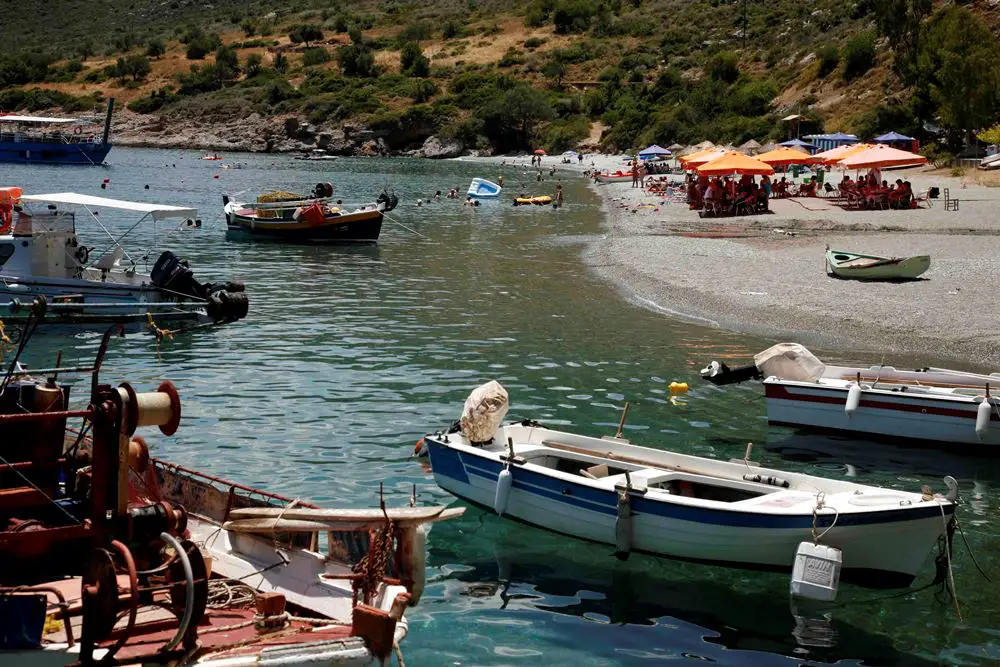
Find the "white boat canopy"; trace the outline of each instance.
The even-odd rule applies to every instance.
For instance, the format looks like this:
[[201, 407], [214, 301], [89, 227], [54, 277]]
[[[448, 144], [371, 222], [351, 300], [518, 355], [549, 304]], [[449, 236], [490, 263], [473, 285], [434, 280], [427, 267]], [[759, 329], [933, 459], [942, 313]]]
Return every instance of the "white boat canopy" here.
[[151, 217], [155, 220], [174, 218], [194, 218], [197, 214], [197, 209], [158, 204], [125, 201], [70, 192], [34, 195], [23, 195], [20, 199], [25, 201], [71, 205], [78, 205], [90, 208], [108, 208], [138, 212]]
[[0, 122], [29, 123], [43, 123], [62, 124], [84, 122], [79, 119], [73, 118], [56, 118], [14, 115], [0, 115]]

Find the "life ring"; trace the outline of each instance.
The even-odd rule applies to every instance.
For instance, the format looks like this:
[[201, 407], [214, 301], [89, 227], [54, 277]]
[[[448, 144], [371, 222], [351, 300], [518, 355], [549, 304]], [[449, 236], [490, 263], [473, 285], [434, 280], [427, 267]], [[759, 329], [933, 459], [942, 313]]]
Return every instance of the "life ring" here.
[[78, 126], [74, 128], [73, 133], [74, 135], [78, 135], [82, 133], [82, 128]]
[[75, 256], [79, 263], [79, 264], [84, 265], [88, 263], [90, 255], [90, 248], [80, 245], [75, 252]]

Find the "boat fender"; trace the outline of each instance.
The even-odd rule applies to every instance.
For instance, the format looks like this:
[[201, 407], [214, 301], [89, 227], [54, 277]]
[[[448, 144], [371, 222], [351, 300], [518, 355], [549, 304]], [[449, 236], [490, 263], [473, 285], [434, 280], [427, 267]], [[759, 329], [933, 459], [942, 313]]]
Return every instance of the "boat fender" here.
[[513, 476], [510, 470], [509, 460], [507, 466], [499, 472], [494, 503], [494, 509], [500, 517], [506, 511], [508, 503], [513, 480]]
[[631, 551], [633, 538], [632, 521], [629, 492], [627, 488], [617, 491], [618, 498], [617, 503], [617, 513], [615, 525], [615, 544], [616, 548], [615, 557], [623, 562], [628, 559]]
[[303, 212], [303, 207], [299, 207], [294, 210], [292, 218], [296, 221], [298, 221], [301, 219]]
[[411, 595], [410, 606], [416, 605], [419, 601], [426, 586], [426, 542], [427, 530], [425, 525], [421, 524], [411, 528], [402, 529], [402, 541], [403, 559], [402, 578]]
[[861, 386], [856, 383], [850, 386], [844, 410], [847, 416], [851, 417], [858, 408], [861, 400], [862, 392]]
[[421, 457], [426, 456], [428, 452], [426, 442], [424, 438], [420, 438], [415, 444], [413, 456], [417, 457]]
[[986, 435], [989, 429], [993, 410], [990, 397], [985, 397], [978, 407], [975, 428], [975, 432], [979, 440], [982, 440]]

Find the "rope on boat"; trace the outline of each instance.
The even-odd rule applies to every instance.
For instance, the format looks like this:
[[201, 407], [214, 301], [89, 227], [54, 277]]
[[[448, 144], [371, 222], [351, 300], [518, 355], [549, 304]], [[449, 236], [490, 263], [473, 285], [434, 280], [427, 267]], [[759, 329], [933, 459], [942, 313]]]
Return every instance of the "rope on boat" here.
[[162, 342], [165, 337], [172, 341], [173, 341], [173, 335], [178, 331], [161, 328], [158, 327], [155, 322], [151, 312], [147, 311], [148, 328], [154, 333], [158, 345]]
[[992, 583], [992, 579], [980, 566], [973, 552], [965, 535], [964, 530], [960, 522], [956, 518], [954, 521], [956, 525], [974, 565], [979, 572], [988, 582]]
[[944, 551], [947, 565], [947, 586], [952, 598], [955, 610], [960, 622], [964, 620], [961, 612], [954, 580], [952, 561], [952, 548], [953, 544], [954, 522], [950, 526], [944, 512], [944, 508], [939, 499], [936, 499], [940, 511], [945, 531], [945, 538], [947, 542], [947, 547]]
[[14, 351], [15, 347], [13, 340], [6, 333], [3, 321], [0, 319], [0, 362], [2, 362], [6, 354]]
[[393, 223], [422, 238], [430, 240], [427, 236], [401, 223], [390, 216], [387, 213], [383, 212], [383, 217]]
[[394, 641], [393, 648], [397, 661], [399, 667], [405, 667], [405, 662], [403, 658], [402, 652], [398, 641]]
[[835, 507], [829, 507], [835, 511], [833, 522], [823, 532], [817, 535], [817, 528], [818, 512], [826, 507], [825, 502], [825, 492], [819, 491], [816, 496], [817, 501], [812, 513], [812, 539], [814, 543], [818, 544], [825, 536], [836, 524], [839, 518], [839, 510]]

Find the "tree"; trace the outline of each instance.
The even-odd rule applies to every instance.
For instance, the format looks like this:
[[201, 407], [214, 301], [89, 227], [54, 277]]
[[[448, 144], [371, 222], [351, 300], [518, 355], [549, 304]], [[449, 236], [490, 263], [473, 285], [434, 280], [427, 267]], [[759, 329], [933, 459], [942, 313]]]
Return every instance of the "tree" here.
[[923, 21], [933, 10], [933, 0], [873, 0], [872, 4], [879, 33], [887, 38], [890, 46], [897, 53], [894, 62], [897, 70], [909, 79], [915, 74], [917, 57]]
[[320, 47], [313, 47], [305, 50], [302, 59], [302, 63], [304, 67], [310, 67], [322, 64], [330, 60], [330, 54], [327, 49]]
[[991, 31], [980, 19], [964, 8], [952, 6], [941, 11], [926, 24], [921, 36], [922, 47], [917, 60], [922, 79], [928, 87], [931, 100], [936, 104], [942, 126], [949, 130], [951, 144], [958, 147], [971, 131], [990, 125], [1000, 112], [1000, 67], [997, 63], [995, 43]]
[[734, 53], [730, 52], [720, 52], [711, 59], [708, 66], [708, 72], [710, 77], [715, 80], [727, 83], [734, 83], [738, 78], [740, 73], [738, 56]]
[[148, 58], [145, 55], [137, 54], [126, 56], [125, 60], [127, 73], [136, 81], [143, 80], [148, 76], [151, 71], [151, 66]]
[[400, 55], [400, 68], [402, 73], [416, 77], [425, 78], [429, 75], [430, 67], [430, 62], [428, 58], [424, 56], [418, 42], [412, 41], [408, 41], [403, 44]]
[[869, 31], [864, 31], [856, 34], [848, 40], [843, 49], [844, 79], [850, 81], [866, 73], [874, 64], [876, 55], [874, 35]]
[[981, 141], [988, 144], [1000, 144], [1000, 124], [997, 124], [988, 129], [977, 134], [977, 138]]
[[303, 43], [308, 47], [310, 42], [323, 40], [323, 32], [319, 26], [312, 24], [301, 24], [294, 27], [289, 34], [289, 39], [296, 44]]
[[542, 74], [552, 81], [556, 88], [562, 88], [563, 81], [567, 73], [567, 66], [565, 61], [559, 51], [553, 51], [552, 56], [542, 69]]
[[272, 65], [275, 71], [279, 73], [283, 73], [287, 70], [288, 66], [288, 59], [283, 53], [279, 52], [274, 55], [272, 62]]
[[262, 69], [262, 58], [260, 54], [252, 53], [246, 57], [244, 69], [248, 78], [252, 78], [258, 75]]
[[489, 102], [480, 112], [484, 121], [484, 131], [499, 149], [530, 148], [537, 123], [552, 118], [552, 109], [544, 94], [528, 85], [522, 83], [514, 86], [493, 102]]
[[147, 45], [146, 54], [148, 57], [157, 58], [163, 55], [166, 51], [166, 47], [164, 43], [161, 39], [151, 39]]
[[577, 33], [585, 32], [590, 26], [591, 20], [598, 10], [590, 0], [559, 0], [552, 12], [552, 18], [556, 33], [560, 34]]
[[824, 78], [834, 71], [839, 64], [839, 53], [836, 47], [831, 44], [826, 44], [817, 49], [816, 53], [819, 64], [819, 77]]

